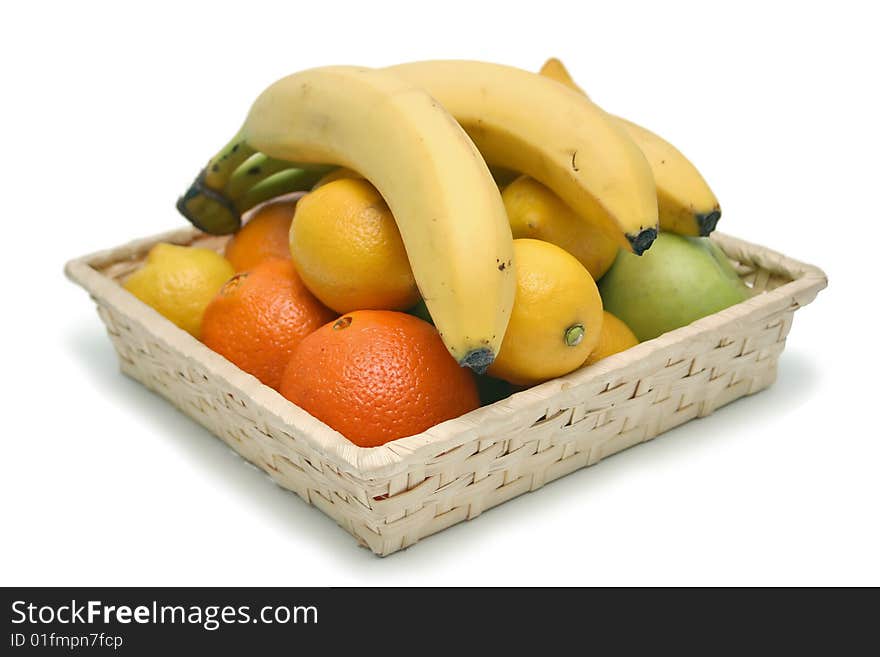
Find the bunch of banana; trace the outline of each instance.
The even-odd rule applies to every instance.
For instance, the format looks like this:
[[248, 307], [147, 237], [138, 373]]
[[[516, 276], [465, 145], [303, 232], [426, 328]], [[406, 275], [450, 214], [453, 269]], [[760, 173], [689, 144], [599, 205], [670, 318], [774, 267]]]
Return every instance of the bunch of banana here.
[[313, 69], [289, 76], [271, 85], [256, 99], [238, 135], [213, 159], [193, 189], [181, 201], [193, 222], [213, 232], [232, 232], [241, 220], [228, 207], [222, 191], [237, 187], [235, 171], [258, 154], [274, 167], [284, 166], [278, 161], [343, 166], [360, 172], [380, 191], [396, 219], [420, 291], [449, 350], [459, 363], [479, 371], [485, 370], [498, 352], [511, 312], [515, 288], [512, 238], [501, 198], [487, 165], [466, 133], [436, 100], [421, 88], [386, 71], [342, 66]]
[[366, 177], [386, 199], [398, 225], [418, 287], [449, 351], [461, 364], [482, 372], [499, 351], [512, 308], [515, 284], [511, 233], [500, 194], [487, 165], [525, 173], [544, 183], [585, 221], [593, 222], [625, 249], [640, 254], [651, 245], [658, 231], [657, 195], [649, 162], [625, 131], [590, 99], [542, 75], [483, 62], [437, 61], [401, 65], [382, 70], [348, 67], [327, 67], [301, 72], [274, 83], [256, 99], [240, 132], [209, 163], [177, 205], [192, 223], [210, 233], [229, 233], [240, 227], [242, 211], [271, 196], [308, 188], [332, 165], [346, 167]]
[[[707, 236], [714, 230], [721, 215], [719, 203], [703, 177], [692, 163], [672, 145], [654, 133], [622, 118], [613, 116], [612, 120], [627, 133], [630, 138], [641, 150], [650, 165], [656, 187], [660, 228], [664, 231], [693, 236]], [[560, 60], [551, 57], [541, 68], [540, 74], [549, 77], [586, 96], [585, 92], [576, 84]]]
[[623, 248], [640, 254], [650, 246], [657, 234], [658, 216], [656, 193], [651, 170], [643, 154], [621, 128], [601, 109], [581, 94], [573, 93], [543, 77], [513, 67], [474, 61], [427, 61], [392, 66], [389, 71], [425, 89], [453, 115], [472, 139], [489, 165], [520, 172], [537, 179], [556, 193], [577, 215], [597, 224]]
[[[649, 247], [655, 236], [658, 223], [657, 200], [651, 170], [643, 154], [612, 118], [582, 94], [574, 94], [541, 76], [511, 67], [475, 61], [428, 61], [393, 66], [386, 70], [426, 91], [442, 104], [466, 131], [491, 169], [523, 172], [548, 186], [579, 214], [599, 226], [622, 247], [639, 254]], [[229, 232], [238, 228], [237, 218], [229, 210], [230, 175], [237, 175], [242, 186], [231, 188], [240, 192], [250, 180], [242, 173], [256, 149], [236, 138], [211, 161], [182, 200], [181, 212], [209, 232]], [[266, 171], [282, 169], [286, 163], [267, 157]], [[283, 193], [302, 189], [300, 178], [292, 177]], [[202, 207], [210, 203], [226, 207], [212, 208], [212, 221], [204, 221], [210, 213]], [[301, 169], [302, 165], [289, 163], [285, 166]]]

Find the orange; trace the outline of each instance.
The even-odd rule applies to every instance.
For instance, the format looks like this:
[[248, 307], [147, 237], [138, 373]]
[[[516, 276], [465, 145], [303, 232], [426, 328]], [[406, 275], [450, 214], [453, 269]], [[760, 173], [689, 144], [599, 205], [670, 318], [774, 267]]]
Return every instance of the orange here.
[[364, 447], [378, 446], [397, 438], [417, 434], [440, 422], [456, 417], [480, 406], [477, 388], [472, 372], [459, 366], [447, 350], [435, 328], [421, 319], [395, 311], [363, 310], [349, 313], [322, 327], [304, 339], [295, 350], [284, 373], [280, 389], [281, 394], [358, 445]]
[[324, 306], [306, 289], [289, 260], [273, 259], [259, 264], [249, 271], [237, 274], [225, 284], [207, 307], [202, 322], [202, 340], [206, 345], [267, 385], [277, 389], [283, 372], [293, 350], [304, 337], [336, 316], [334, 312]]
[[289, 234], [296, 204], [290, 200], [268, 204], [257, 210], [250, 220], [230, 239], [225, 248], [225, 256], [237, 271], [245, 271], [270, 258], [290, 259]]
[[583, 365], [589, 365], [609, 356], [625, 350], [638, 344], [639, 340], [622, 320], [607, 311], [603, 311], [603, 319], [598, 343]]
[[341, 313], [367, 309], [406, 310], [419, 301], [419, 294], [400, 233], [391, 211], [378, 191], [367, 180], [342, 178], [327, 183], [303, 197], [298, 203], [290, 233], [290, 251], [299, 273], [307, 287], [327, 306]]

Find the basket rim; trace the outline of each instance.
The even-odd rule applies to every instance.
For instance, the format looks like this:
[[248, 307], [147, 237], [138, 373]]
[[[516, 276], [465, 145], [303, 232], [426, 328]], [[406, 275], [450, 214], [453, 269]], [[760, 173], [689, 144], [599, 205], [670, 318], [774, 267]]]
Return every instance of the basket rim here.
[[364, 481], [386, 478], [405, 472], [411, 464], [420, 464], [478, 438], [483, 433], [498, 433], [508, 426], [512, 429], [523, 424], [525, 415], [540, 413], [531, 422], [541, 419], [550, 399], [562, 404], [578, 389], [625, 371], [630, 375], [642, 359], [718, 328], [726, 323], [747, 321], [781, 307], [797, 307], [808, 304], [827, 284], [827, 276], [818, 267], [797, 261], [772, 250], [722, 233], [714, 232], [712, 238], [730, 258], [754, 263], [763, 268], [793, 279], [768, 292], [763, 292], [735, 305], [566, 375], [543, 383], [434, 426], [419, 434], [397, 439], [378, 447], [360, 447], [227, 360], [132, 295], [98, 269], [118, 262], [142, 257], [151, 246], [160, 241], [186, 244], [206, 235], [193, 228], [183, 228], [132, 241], [121, 246], [92, 253], [70, 260], [64, 267], [66, 276], [89, 293], [121, 312], [126, 318], [161, 339], [184, 359], [195, 361], [228, 384], [230, 399], [243, 404], [258, 404], [261, 411], [283, 426], [292, 440], [302, 441], [348, 475]]

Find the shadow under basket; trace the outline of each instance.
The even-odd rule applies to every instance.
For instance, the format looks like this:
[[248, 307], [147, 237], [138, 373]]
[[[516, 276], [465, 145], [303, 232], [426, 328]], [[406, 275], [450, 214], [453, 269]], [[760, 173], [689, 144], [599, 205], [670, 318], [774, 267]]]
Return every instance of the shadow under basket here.
[[136, 241], [71, 261], [64, 268], [68, 277], [91, 293], [118, 355], [122, 371], [167, 399], [269, 475], [279, 485], [321, 509], [376, 554], [387, 555], [555, 479], [652, 438], [691, 419], [706, 416], [724, 404], [766, 388], [776, 379], [777, 364], [796, 310], [812, 301], [827, 282], [823, 271], [766, 249], [722, 234], [712, 235], [754, 294], [748, 300], [560, 378], [549, 381], [415, 435], [372, 448], [360, 448], [211, 350], [128, 293], [119, 283], [141, 265], [151, 246], [162, 241], [222, 250], [227, 238], [206, 235], [188, 228]]

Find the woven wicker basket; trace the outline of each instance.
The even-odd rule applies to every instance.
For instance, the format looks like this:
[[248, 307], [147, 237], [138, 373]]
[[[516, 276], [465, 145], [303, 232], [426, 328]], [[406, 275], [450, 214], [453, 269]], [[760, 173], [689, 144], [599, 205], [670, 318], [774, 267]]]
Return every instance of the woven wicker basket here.
[[813, 300], [827, 282], [822, 271], [763, 248], [718, 233], [713, 236], [755, 294], [751, 299], [609, 358], [434, 427], [425, 432], [374, 448], [358, 447], [224, 359], [126, 292], [118, 283], [139, 266], [152, 244], [162, 241], [221, 249], [225, 240], [184, 228], [71, 261], [65, 268], [68, 277], [91, 293], [118, 354], [122, 371], [168, 399], [284, 487], [325, 512], [376, 554], [386, 555], [557, 478], [637, 444], [743, 396], [759, 391], [772, 384], [795, 310]]

